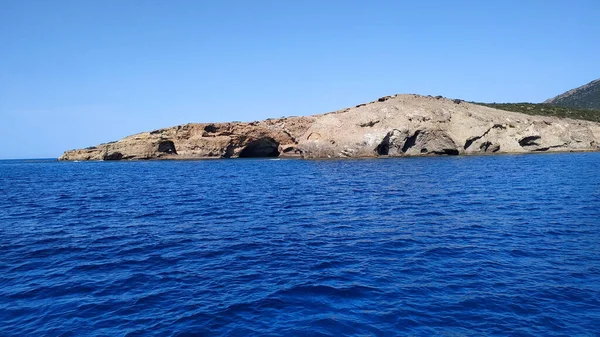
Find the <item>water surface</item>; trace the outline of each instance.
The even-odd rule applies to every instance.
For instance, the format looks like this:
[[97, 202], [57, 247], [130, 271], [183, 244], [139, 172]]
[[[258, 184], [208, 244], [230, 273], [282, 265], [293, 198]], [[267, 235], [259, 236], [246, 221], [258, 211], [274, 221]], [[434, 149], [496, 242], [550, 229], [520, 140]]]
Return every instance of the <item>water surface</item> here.
[[79, 163], [0, 161], [0, 336], [127, 336], [150, 335], [264, 336], [297, 335], [326, 336], [354, 335], [361, 336], [477, 336], [484, 335], [549, 336], [600, 335], [600, 153], [322, 161], [282, 160], [256, 160], [120, 162], [85, 162]]

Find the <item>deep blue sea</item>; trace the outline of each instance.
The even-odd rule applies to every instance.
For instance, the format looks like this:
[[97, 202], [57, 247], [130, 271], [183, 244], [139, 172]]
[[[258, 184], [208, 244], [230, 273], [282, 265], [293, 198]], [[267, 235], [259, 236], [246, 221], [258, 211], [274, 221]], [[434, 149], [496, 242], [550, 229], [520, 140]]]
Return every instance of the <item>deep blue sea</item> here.
[[0, 161], [0, 336], [491, 336], [600, 336], [600, 153], [353, 160], [243, 160], [106, 162]]

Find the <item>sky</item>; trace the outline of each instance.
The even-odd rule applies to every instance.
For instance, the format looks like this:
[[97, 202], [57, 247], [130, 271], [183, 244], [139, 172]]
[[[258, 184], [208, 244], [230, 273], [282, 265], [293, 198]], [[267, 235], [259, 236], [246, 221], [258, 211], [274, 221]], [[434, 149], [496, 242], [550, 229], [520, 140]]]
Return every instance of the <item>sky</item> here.
[[0, 7], [0, 131], [4, 138], [0, 159], [59, 157], [64, 151], [116, 140], [135, 133], [193, 122], [250, 121], [276, 117], [325, 113], [397, 93], [413, 93], [488, 102], [539, 102], [600, 77], [600, 1], [596, 0], [414, 0], [251, 0], [1, 0]]

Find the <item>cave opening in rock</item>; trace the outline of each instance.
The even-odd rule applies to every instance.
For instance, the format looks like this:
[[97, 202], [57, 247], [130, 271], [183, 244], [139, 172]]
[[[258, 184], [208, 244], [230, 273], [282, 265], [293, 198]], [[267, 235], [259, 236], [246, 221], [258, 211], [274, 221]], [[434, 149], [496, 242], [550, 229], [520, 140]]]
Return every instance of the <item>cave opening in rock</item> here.
[[257, 140], [250, 142], [247, 146], [243, 148], [239, 155], [240, 158], [247, 158], [270, 157], [278, 157], [280, 153], [278, 149], [280, 144], [272, 138], [262, 138]]
[[433, 153], [437, 155], [445, 155], [454, 156], [459, 155], [459, 151], [456, 149], [447, 148], [439, 151], [434, 151]]
[[177, 154], [177, 153], [174, 142], [172, 141], [163, 141], [158, 144], [158, 152], [163, 153], [173, 154]]
[[122, 160], [124, 156], [123, 155], [121, 152], [114, 152], [110, 153], [107, 153], [103, 156], [103, 160], [108, 161], [115, 161]]
[[386, 136], [378, 146], [377, 145], [376, 151], [379, 156], [385, 156], [389, 155], [390, 144], [389, 141], [389, 135], [386, 135]]

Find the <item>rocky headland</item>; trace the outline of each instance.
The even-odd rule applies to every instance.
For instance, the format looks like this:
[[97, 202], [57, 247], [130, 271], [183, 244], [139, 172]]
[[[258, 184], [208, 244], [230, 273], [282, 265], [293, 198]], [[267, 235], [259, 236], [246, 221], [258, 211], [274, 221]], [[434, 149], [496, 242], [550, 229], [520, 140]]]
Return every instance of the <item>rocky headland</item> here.
[[380, 98], [376, 101], [329, 113], [314, 116], [281, 118], [252, 122], [210, 123], [193, 123], [132, 135], [121, 140], [92, 147], [65, 152], [58, 160], [107, 160], [186, 159], [265, 157], [337, 158], [418, 156], [506, 153], [584, 151], [600, 151], [600, 123], [564, 118], [526, 115], [521, 113], [505, 111], [457, 100], [447, 99], [440, 96], [395, 95]]

